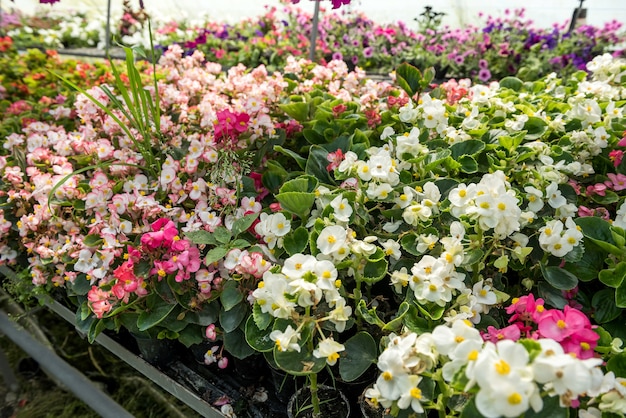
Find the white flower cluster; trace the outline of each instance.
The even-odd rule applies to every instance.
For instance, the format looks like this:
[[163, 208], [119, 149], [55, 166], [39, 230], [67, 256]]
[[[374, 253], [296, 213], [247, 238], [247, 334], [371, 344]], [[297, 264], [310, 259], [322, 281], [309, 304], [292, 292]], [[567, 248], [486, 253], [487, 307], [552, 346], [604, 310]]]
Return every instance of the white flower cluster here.
[[480, 227], [483, 231], [493, 229], [496, 236], [502, 239], [520, 230], [522, 214], [517, 197], [507, 181], [503, 172], [499, 170], [491, 174], [485, 174], [479, 183], [466, 185], [462, 183], [450, 191], [448, 198], [451, 204], [450, 213], [457, 218], [464, 216], [477, 220]]
[[306, 308], [315, 306], [324, 300], [329, 308], [326, 319], [333, 323], [337, 332], [343, 332], [347, 322], [352, 314], [352, 308], [346, 305], [346, 301], [339, 292], [341, 285], [335, 265], [330, 260], [318, 260], [313, 255], [295, 254], [285, 260], [280, 273], [266, 271], [263, 276], [263, 280], [258, 283], [258, 288], [251, 294], [264, 313], [268, 313], [274, 317], [288, 319], [297, 317], [297, 307]]
[[484, 417], [519, 417], [531, 408], [537, 413], [543, 409], [542, 393], [550, 397], [557, 396], [562, 407], [568, 407], [576, 403], [580, 397], [598, 398], [600, 410], [619, 413], [626, 412], [626, 379], [616, 378], [611, 371], [605, 375], [600, 367], [602, 358], [579, 359], [566, 353], [558, 342], [548, 339], [519, 341], [503, 340], [496, 343], [484, 342], [478, 330], [468, 321], [458, 320], [450, 326], [439, 325], [430, 333], [417, 334], [409, 332], [401, 336], [391, 335], [387, 346], [378, 358], [378, 367], [381, 373], [373, 387], [366, 391], [366, 396], [373, 403], [388, 408], [395, 404], [400, 409], [412, 408], [417, 413], [423, 412], [425, 404], [436, 400], [426, 399], [418, 386], [423, 379], [424, 372], [432, 372], [439, 362], [443, 364], [442, 375], [444, 380], [452, 383], [454, 387], [463, 387], [463, 391], [475, 394], [475, 406]]
[[540, 230], [539, 242], [542, 249], [550, 253], [556, 257], [563, 257], [577, 246], [583, 238], [583, 235], [580, 227], [576, 225], [571, 217], [567, 217], [564, 224], [561, 220], [555, 219], [547, 222]]

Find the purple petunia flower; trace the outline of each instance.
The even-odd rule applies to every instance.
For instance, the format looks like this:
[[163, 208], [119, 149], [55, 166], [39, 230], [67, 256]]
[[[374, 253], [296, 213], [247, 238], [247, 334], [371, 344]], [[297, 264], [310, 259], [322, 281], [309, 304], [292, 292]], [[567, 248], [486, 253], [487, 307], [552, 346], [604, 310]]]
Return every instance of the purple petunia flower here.
[[343, 60], [343, 56], [341, 52], [337, 51], [338, 52], [333, 53], [332, 58], [334, 60]]
[[486, 82], [490, 80], [491, 78], [491, 72], [486, 68], [481, 68], [478, 75], [479, 80], [483, 81], [481, 82]]
[[373, 49], [372, 47], [368, 47], [363, 50], [363, 54], [365, 58], [369, 58], [373, 56]]

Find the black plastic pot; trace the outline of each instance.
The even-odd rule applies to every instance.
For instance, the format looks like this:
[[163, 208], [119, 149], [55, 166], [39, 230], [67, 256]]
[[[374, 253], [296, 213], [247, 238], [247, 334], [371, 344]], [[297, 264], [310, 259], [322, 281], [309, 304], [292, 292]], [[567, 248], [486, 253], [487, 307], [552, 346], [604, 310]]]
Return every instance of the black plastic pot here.
[[[351, 409], [349, 400], [341, 391], [333, 387], [324, 385], [318, 385], [318, 396], [320, 400], [321, 413], [320, 417], [327, 418], [349, 418]], [[311, 418], [313, 412], [310, 400], [311, 400], [310, 387], [306, 385], [292, 395], [287, 406], [287, 412], [288, 418]]]
[[147, 362], [155, 366], [159, 366], [161, 367], [166, 365], [177, 358], [175, 341], [167, 339], [159, 339], [135, 335], [133, 335], [135, 340], [141, 357]]

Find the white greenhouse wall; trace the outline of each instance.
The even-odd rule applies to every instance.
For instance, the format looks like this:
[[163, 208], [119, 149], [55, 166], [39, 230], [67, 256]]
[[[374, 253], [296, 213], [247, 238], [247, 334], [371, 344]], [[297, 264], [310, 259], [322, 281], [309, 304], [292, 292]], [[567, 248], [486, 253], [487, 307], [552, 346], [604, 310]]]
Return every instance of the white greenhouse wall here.
[[[539, 27], [546, 27], [569, 20], [575, 7], [579, 5], [579, 0], [397, 0], [353, 0], [352, 9], [365, 12], [367, 16], [381, 23], [402, 20], [408, 24], [414, 25], [413, 19], [417, 17], [427, 5], [432, 6], [434, 11], [446, 12], [444, 23], [457, 27], [470, 23], [479, 24], [478, 12], [482, 12], [487, 15], [504, 16], [505, 9], [525, 8], [527, 18], [532, 19]], [[208, 15], [214, 19], [233, 22], [246, 17], [252, 17], [263, 13], [265, 5], [281, 6], [280, 0], [143, 0], [147, 9], [154, 17], [179, 19], [184, 18], [197, 18]], [[62, 0], [53, 6], [39, 5], [38, 0], [0, 0], [0, 6], [4, 9], [14, 8], [30, 13], [38, 9], [58, 11], [75, 10], [88, 12], [96, 16], [105, 16], [107, 0]], [[597, 25], [616, 20], [626, 25], [626, 0], [586, 0], [583, 5], [587, 10], [587, 23]], [[114, 15], [118, 15], [123, 0], [111, 0]], [[301, 0], [300, 6], [307, 11], [313, 11], [313, 1]], [[140, 0], [132, 0], [131, 3], [135, 8]], [[330, 11], [330, 2], [324, 2], [326, 9]]]

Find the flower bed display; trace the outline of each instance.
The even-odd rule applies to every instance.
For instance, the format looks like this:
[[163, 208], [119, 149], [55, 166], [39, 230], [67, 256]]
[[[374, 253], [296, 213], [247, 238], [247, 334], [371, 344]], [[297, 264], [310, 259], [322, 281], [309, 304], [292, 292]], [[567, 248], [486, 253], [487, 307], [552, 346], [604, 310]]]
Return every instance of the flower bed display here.
[[141, 338], [177, 341], [190, 348], [201, 346], [206, 367], [228, 374], [236, 361], [251, 358], [264, 366], [305, 380], [311, 402], [297, 408], [309, 411], [328, 401], [317, 396], [321, 383], [336, 386], [359, 383], [363, 409], [407, 418], [413, 413], [446, 416], [594, 416], [626, 413], [624, 330], [626, 221], [624, 152], [625, 146], [626, 61], [607, 55], [599, 56], [571, 76], [552, 75], [526, 82], [511, 76], [486, 85], [460, 79], [433, 86], [434, 70], [399, 64], [391, 82], [372, 82], [360, 68], [351, 73], [342, 60], [319, 65], [290, 57], [280, 73], [238, 65], [225, 72], [197, 51], [187, 57], [179, 46], [172, 46], [155, 66], [135, 64], [131, 50], [125, 67], [111, 67], [100, 84], [80, 81], [61, 67], [46, 75], [81, 91], [73, 102], [43, 99], [46, 109], [26, 108], [6, 92], [1, 106], [12, 111], [2, 120], [3, 154], [0, 158], [0, 262], [18, 271], [21, 281], [10, 283], [16, 294], [32, 283], [35, 293], [48, 294], [76, 310], [79, 328], [92, 340], [100, 333], [122, 330]]
[[[416, 26], [403, 22], [380, 24], [360, 13], [346, 11], [345, 6], [340, 13], [321, 13], [315, 58], [321, 63], [343, 59], [351, 69], [358, 66], [369, 72], [386, 74], [403, 62], [409, 62], [421, 68], [432, 66], [438, 70], [437, 78], [470, 78], [476, 81], [485, 82], [513, 75], [525, 80], [534, 80], [555, 71], [565, 76], [583, 68], [593, 58], [606, 52], [621, 54], [625, 38], [621, 22], [613, 21], [599, 27], [588, 25], [580, 26], [569, 32], [567, 22], [559, 22], [548, 28], [538, 28], [526, 17], [524, 9], [509, 11], [502, 17], [485, 16], [484, 25], [459, 28], [442, 26], [439, 14], [428, 8], [418, 16]], [[271, 71], [282, 70], [289, 56], [308, 56], [312, 29], [312, 14], [289, 4], [279, 10], [273, 7], [261, 16], [234, 23], [226, 23], [208, 19], [187, 21], [154, 20], [153, 24], [156, 45], [163, 51], [173, 44], [180, 45], [188, 55], [199, 49], [210, 60], [229, 67], [241, 64], [251, 68], [263, 64]], [[5, 16], [3, 21], [20, 47], [39, 45], [48, 48], [96, 46], [104, 47], [104, 22], [93, 23], [80, 16], [61, 20], [53, 15], [32, 18]], [[126, 1], [123, 16], [112, 19], [112, 35], [117, 42], [149, 46], [147, 15], [143, 10], [134, 10]], [[323, 2], [325, 8], [331, 2]]]

